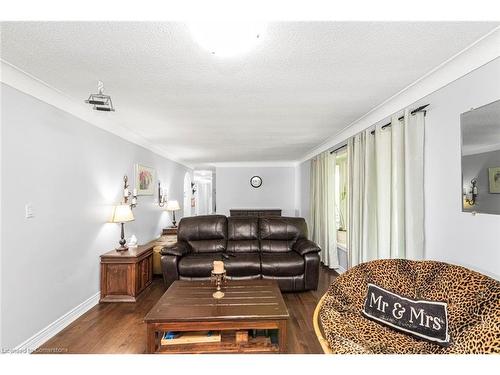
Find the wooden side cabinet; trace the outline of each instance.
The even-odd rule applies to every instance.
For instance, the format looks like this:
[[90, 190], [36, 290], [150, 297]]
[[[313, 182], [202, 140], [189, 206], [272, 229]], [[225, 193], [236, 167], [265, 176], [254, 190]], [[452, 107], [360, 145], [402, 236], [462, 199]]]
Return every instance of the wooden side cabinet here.
[[164, 228], [162, 232], [162, 236], [157, 240], [155, 246], [153, 250], [153, 273], [156, 275], [162, 275], [161, 256], [161, 249], [166, 246], [171, 246], [177, 242], [177, 227], [171, 227], [167, 228]]
[[124, 252], [119, 252], [115, 250], [110, 251], [100, 256], [101, 268], [101, 293], [100, 302], [135, 302], [140, 293], [151, 284], [153, 276], [153, 249], [155, 240], [145, 245], [142, 245]]

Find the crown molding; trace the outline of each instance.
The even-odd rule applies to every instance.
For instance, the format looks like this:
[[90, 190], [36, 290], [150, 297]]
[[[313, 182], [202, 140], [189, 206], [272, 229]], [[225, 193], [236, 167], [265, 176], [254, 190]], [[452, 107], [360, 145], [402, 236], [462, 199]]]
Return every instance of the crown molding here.
[[102, 113], [90, 110], [87, 104], [70, 96], [12, 64], [0, 58], [0, 82], [12, 87], [24, 93], [34, 97], [46, 103], [64, 111], [88, 123], [115, 135], [125, 140], [145, 148], [158, 155], [173, 161], [191, 169], [191, 166], [178, 159], [163, 148], [153, 144], [137, 133], [127, 128], [117, 124], [107, 116], [110, 113]]
[[212, 166], [218, 168], [231, 168], [254, 167], [295, 167], [299, 165], [299, 161], [248, 161], [244, 162], [220, 162], [206, 163]]
[[426, 74], [348, 125], [307, 153], [301, 158], [300, 163], [308, 160], [320, 153], [329, 149], [367, 128], [414, 104], [418, 101], [478, 68], [500, 57], [500, 26], [494, 29]]

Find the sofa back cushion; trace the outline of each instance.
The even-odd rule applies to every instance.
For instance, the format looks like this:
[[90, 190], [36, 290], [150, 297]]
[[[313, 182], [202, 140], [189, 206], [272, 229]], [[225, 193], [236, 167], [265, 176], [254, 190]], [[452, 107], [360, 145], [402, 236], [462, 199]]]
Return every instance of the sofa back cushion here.
[[193, 253], [222, 252], [226, 250], [227, 240], [227, 218], [222, 215], [207, 215], [203, 216], [199, 216], [183, 218], [179, 221], [178, 234], [178, 241], [185, 241], [190, 245]]
[[261, 252], [283, 252], [292, 251], [292, 248], [296, 241], [301, 238], [307, 238], [307, 225], [304, 218], [292, 217], [269, 217], [265, 218], [259, 218], [259, 233]]
[[227, 252], [243, 252], [247, 253], [252, 252], [259, 252], [258, 229], [258, 217], [240, 217], [228, 217], [228, 233]]

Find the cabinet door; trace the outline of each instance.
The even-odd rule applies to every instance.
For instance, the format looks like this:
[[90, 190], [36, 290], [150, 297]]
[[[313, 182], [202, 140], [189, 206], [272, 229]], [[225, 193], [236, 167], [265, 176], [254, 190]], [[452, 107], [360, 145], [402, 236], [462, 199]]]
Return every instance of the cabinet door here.
[[143, 290], [144, 286], [143, 267], [144, 260], [143, 260], [138, 263], [137, 262], [136, 275], [136, 294], [138, 294]]
[[142, 271], [143, 283], [142, 283], [144, 288], [148, 285], [152, 275], [151, 271], [152, 263], [152, 257], [148, 257], [143, 260]]
[[146, 287], [147, 287], [152, 279], [152, 256], [148, 256], [148, 257], [140, 261], [137, 265], [137, 293], [139, 293]]

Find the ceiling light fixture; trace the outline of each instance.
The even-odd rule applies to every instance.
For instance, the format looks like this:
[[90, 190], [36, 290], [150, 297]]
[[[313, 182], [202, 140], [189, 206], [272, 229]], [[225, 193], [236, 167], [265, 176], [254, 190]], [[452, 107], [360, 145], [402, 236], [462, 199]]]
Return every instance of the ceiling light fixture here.
[[93, 110], [104, 111], [115, 111], [112, 103], [111, 96], [103, 94], [104, 89], [104, 85], [102, 81], [98, 81], [98, 94], [90, 94], [89, 98], [85, 102], [93, 105]]
[[249, 51], [257, 45], [266, 31], [267, 25], [265, 22], [253, 22], [233, 20], [231, 21], [215, 21], [199, 21], [189, 23], [189, 28], [194, 38], [199, 45], [213, 54], [219, 57], [231, 57], [243, 54]]

